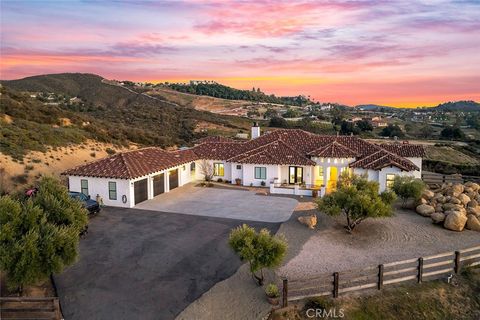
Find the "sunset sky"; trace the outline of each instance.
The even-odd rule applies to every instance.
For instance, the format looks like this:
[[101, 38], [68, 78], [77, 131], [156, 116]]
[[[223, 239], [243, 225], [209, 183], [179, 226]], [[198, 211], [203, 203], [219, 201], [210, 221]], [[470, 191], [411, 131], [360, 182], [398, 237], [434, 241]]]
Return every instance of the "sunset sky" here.
[[337, 102], [352, 105], [370, 103], [399, 106], [435, 105], [440, 102], [456, 100], [480, 100], [480, 1], [301, 1], [240, 1], [236, 2], [170, 1], [11, 1], [1, 0], [1, 46], [0, 79], [13, 79], [45, 73], [78, 72], [94, 73], [110, 79], [157, 82], [162, 81], [213, 80], [238, 88], [260, 87], [264, 92], [285, 95], [307, 94], [321, 102]]

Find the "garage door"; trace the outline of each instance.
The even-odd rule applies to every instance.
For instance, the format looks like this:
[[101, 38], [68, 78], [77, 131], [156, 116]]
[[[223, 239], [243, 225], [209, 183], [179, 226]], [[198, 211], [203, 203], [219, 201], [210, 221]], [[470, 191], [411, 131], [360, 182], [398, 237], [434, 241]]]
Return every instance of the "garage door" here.
[[163, 173], [153, 177], [153, 186], [154, 196], [164, 193], [164, 175]]
[[139, 181], [134, 182], [134, 203], [137, 204], [148, 199], [148, 195], [147, 179], [139, 180]]
[[169, 171], [169, 182], [170, 190], [174, 189], [174, 188], [178, 187], [178, 169], [173, 170]]

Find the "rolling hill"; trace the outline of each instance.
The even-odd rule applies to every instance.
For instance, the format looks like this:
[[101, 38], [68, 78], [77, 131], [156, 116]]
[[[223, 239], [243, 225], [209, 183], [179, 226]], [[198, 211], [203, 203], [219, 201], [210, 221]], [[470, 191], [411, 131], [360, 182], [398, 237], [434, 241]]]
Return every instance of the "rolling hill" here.
[[[17, 80], [1, 81], [2, 91], [0, 106], [0, 117], [4, 118], [0, 129], [2, 140], [0, 147], [1, 152], [20, 159], [27, 150], [42, 150], [47, 146], [59, 146], [78, 143], [87, 139], [124, 145], [131, 143], [142, 145], [158, 145], [163, 147], [178, 146], [189, 143], [199, 135], [195, 130], [198, 122], [207, 127], [236, 131], [248, 129], [250, 122], [245, 118], [219, 115], [176, 104], [161, 97], [153, 97], [119, 86], [110, 84], [101, 77], [93, 74], [66, 73], [36, 76]], [[37, 94], [43, 91], [43, 95]]]

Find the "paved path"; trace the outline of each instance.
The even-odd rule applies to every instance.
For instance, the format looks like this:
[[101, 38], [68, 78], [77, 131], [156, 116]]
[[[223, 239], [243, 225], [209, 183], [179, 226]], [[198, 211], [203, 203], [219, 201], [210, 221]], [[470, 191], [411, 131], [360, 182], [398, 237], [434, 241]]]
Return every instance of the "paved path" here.
[[187, 185], [177, 188], [169, 192], [158, 196], [153, 199], [138, 204], [135, 208], [139, 209], [156, 210], [166, 212], [175, 212], [196, 215], [267, 222], [282, 222], [288, 220], [297, 204], [297, 200], [290, 198], [272, 196], [258, 195], [250, 191], [215, 187], [211, 188], [199, 187], [195, 187], [192, 183]]
[[[242, 263], [228, 247], [227, 240], [230, 230], [244, 222], [237, 220], [225, 219], [131, 209], [106, 208], [90, 221], [89, 232], [80, 243], [80, 257], [77, 263], [55, 278], [59, 293], [62, 309], [66, 319], [173, 319], [186, 307], [217, 283], [233, 275]], [[253, 222], [247, 223], [257, 228], [266, 227], [275, 232], [280, 224]]]

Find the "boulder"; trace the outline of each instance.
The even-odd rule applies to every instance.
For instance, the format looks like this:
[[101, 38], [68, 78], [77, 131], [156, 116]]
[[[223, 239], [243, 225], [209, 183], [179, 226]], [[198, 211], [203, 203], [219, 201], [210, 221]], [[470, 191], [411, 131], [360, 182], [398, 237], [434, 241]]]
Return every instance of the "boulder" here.
[[428, 200], [433, 198], [435, 194], [431, 191], [426, 189], [427, 190], [424, 190], [422, 194], [422, 198], [428, 199]]
[[467, 221], [465, 226], [467, 229], [480, 232], [480, 221], [478, 218], [473, 215], [468, 215], [467, 217]]
[[467, 217], [459, 212], [452, 212], [446, 216], [444, 223], [444, 227], [447, 229], [455, 231], [461, 231], [463, 230], [465, 226], [467, 221]]
[[443, 212], [444, 210], [443, 211], [443, 206], [441, 204], [437, 204], [435, 207], [435, 211], [438, 212]]
[[477, 216], [477, 217], [480, 216], [480, 206], [475, 206], [477, 207], [468, 207], [466, 210], [467, 214], [469, 214]]
[[478, 206], [478, 202], [475, 200], [471, 200], [471, 201], [467, 203], [467, 207], [476, 207]]
[[452, 210], [461, 211], [459, 210], [464, 209], [463, 206], [459, 205], [460, 204], [447, 203], [445, 204], [443, 204], [443, 208], [446, 212], [448, 210]]
[[455, 197], [452, 196], [449, 201], [449, 203], [456, 204], [461, 204], [462, 202], [459, 198]]
[[463, 193], [459, 195], [458, 200], [462, 201], [461, 202], [464, 206], [468, 204], [471, 200], [470, 197], [465, 194], [463, 194]]
[[431, 216], [432, 219], [434, 224], [435, 223], [438, 224], [443, 222], [445, 219], [446, 215], [440, 212], [434, 212]]
[[458, 184], [454, 184], [451, 188], [451, 189], [454, 193], [458, 193], [459, 194], [464, 192], [464, 185], [457, 183]]
[[480, 185], [476, 183], [472, 182], [466, 182], [464, 185], [469, 188], [474, 189], [472, 190], [476, 191], [480, 189]]
[[317, 216], [315, 215], [311, 215], [309, 216], [302, 216], [298, 217], [298, 220], [300, 223], [305, 225], [311, 229], [314, 229], [317, 223]]
[[475, 190], [473, 188], [469, 187], [465, 187], [464, 189], [464, 193], [468, 193], [466, 194], [470, 193], [474, 193]]
[[427, 217], [431, 215], [431, 214], [435, 212], [435, 208], [432, 206], [426, 204], [422, 204], [416, 207], [416, 212], [423, 216], [427, 216]]
[[427, 204], [427, 200], [425, 198], [421, 198], [417, 201], [417, 205], [426, 204]]

